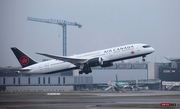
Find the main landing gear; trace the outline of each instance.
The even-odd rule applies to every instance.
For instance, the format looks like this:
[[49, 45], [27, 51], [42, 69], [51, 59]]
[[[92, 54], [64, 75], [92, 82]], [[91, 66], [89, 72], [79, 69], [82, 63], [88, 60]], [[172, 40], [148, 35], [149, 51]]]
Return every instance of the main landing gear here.
[[82, 73], [88, 74], [92, 72], [91, 68], [90, 70], [86, 71], [79, 71], [79, 74], [84, 74]]
[[82, 73], [88, 74], [92, 72], [92, 71], [89, 65], [85, 64], [82, 70], [78, 72], [80, 73], [78, 74], [84, 74]]

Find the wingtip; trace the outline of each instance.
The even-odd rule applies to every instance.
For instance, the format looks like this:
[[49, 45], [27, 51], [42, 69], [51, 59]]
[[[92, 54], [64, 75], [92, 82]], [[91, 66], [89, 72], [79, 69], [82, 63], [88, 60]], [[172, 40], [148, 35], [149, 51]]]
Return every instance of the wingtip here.
[[34, 52], [37, 54], [42, 55], [44, 53]]

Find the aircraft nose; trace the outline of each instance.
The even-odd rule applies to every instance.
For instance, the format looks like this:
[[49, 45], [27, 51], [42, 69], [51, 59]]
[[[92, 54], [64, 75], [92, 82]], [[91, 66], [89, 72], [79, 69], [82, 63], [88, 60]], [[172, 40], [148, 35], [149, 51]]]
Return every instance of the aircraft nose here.
[[154, 52], [156, 50], [152, 47], [151, 46], [151, 51]]

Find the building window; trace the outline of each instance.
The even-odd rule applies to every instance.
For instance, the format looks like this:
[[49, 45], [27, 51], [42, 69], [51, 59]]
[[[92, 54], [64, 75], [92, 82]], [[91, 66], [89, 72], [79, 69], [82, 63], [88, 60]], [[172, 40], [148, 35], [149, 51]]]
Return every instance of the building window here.
[[20, 84], [20, 78], [18, 78], [18, 84]]
[[13, 78], [13, 84], [15, 84], [15, 78]]
[[43, 84], [45, 84], [45, 77], [43, 77]]
[[60, 84], [60, 77], [58, 77], [58, 84]]
[[50, 77], [48, 77], [48, 84], [50, 84]]
[[65, 84], [65, 77], [63, 77], [63, 84]]
[[28, 84], [30, 84], [30, 76], [28, 79]]
[[40, 84], [40, 77], [38, 77], [38, 84]]
[[3, 78], [3, 84], [5, 84], [5, 78]]

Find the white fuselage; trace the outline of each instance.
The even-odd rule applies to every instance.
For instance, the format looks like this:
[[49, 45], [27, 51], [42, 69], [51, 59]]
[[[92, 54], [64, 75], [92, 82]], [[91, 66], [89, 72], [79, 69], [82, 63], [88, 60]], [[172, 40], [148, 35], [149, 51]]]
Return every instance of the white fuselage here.
[[[145, 48], [142, 46], [148, 45], [146, 44], [129, 44], [131, 45], [127, 45], [116, 47], [111, 48], [97, 51], [81, 54], [78, 55], [68, 56], [69, 58], [86, 59], [90, 59], [98, 57], [101, 57], [103, 60], [103, 62], [112, 62], [127, 59], [143, 56], [145, 56], [148, 54], [152, 53], [154, 50], [154, 48], [150, 47]], [[71, 69], [77, 69], [80, 67], [69, 62], [59, 61], [61, 60], [52, 59], [52, 60], [41, 62], [35, 64], [24, 68], [22, 69], [32, 69], [29, 71], [20, 71], [20, 73], [29, 73], [33, 74], [46, 73], [56, 72]]]

